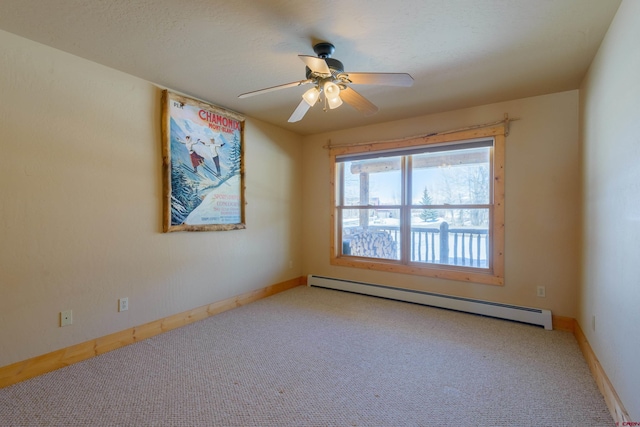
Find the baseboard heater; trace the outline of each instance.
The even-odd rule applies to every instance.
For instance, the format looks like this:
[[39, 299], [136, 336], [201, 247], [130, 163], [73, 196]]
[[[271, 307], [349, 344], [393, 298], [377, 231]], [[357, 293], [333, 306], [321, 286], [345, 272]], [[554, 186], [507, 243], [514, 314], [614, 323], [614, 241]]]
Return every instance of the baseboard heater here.
[[547, 330], [552, 330], [552, 316], [549, 310], [518, 306], [487, 301], [414, 290], [398, 288], [381, 285], [310, 275], [306, 278], [308, 286], [338, 290], [401, 301], [414, 303], [487, 316], [543, 326]]

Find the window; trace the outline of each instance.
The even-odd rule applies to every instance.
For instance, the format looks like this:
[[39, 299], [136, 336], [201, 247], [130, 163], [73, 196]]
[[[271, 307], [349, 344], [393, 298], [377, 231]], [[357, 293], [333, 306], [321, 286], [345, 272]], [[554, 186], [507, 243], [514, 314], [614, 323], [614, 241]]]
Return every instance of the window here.
[[487, 284], [503, 284], [504, 268], [504, 127], [498, 127], [397, 141], [334, 147], [330, 149], [333, 171], [333, 199], [331, 264], [429, 276]]

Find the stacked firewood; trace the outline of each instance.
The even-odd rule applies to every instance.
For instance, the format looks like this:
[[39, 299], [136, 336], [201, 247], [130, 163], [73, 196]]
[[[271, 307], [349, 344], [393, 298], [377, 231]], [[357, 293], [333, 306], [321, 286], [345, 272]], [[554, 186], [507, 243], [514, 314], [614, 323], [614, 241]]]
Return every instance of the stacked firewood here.
[[389, 233], [382, 231], [365, 231], [351, 235], [350, 244], [351, 255], [357, 256], [394, 259], [397, 257], [397, 244]]

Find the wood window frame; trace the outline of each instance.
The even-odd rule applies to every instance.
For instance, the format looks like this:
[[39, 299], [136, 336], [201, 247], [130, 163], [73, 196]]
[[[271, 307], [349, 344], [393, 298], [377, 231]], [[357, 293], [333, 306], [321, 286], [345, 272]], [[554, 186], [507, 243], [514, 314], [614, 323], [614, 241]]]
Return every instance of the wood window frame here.
[[[331, 265], [424, 276], [465, 282], [498, 285], [504, 285], [505, 215], [504, 211], [505, 197], [505, 125], [491, 127], [399, 140], [329, 147], [330, 165], [331, 208], [330, 259]], [[337, 157], [371, 152], [395, 150], [447, 143], [460, 142], [489, 137], [493, 138], [494, 144], [492, 152], [491, 171], [492, 186], [491, 197], [492, 213], [490, 223], [490, 248], [491, 258], [489, 268], [485, 269], [437, 264], [417, 265], [415, 263], [403, 264], [393, 260], [363, 258], [342, 255], [341, 233], [336, 202], [338, 193], [336, 185], [341, 182], [338, 178]]]

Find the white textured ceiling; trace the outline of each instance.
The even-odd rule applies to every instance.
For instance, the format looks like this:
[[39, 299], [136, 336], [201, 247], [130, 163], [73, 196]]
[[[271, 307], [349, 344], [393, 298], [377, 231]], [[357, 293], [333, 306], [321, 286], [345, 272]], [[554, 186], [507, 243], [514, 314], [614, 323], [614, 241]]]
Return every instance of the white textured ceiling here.
[[[50, 0], [1, 0], [0, 5], [0, 29], [7, 31], [122, 71], [160, 85], [302, 134], [310, 134], [578, 88], [619, 5], [621, 0], [338, 0], [309, 1], [295, 0]], [[415, 78], [412, 88], [359, 85], [353, 88], [381, 108], [376, 115], [365, 117], [347, 105], [325, 112], [316, 104], [299, 123], [289, 124], [287, 120], [308, 87], [295, 87], [239, 100], [240, 93], [305, 79], [305, 68], [297, 54], [314, 55], [312, 47], [316, 41], [329, 41], [336, 46], [335, 58], [343, 62], [346, 72], [407, 72]]]

